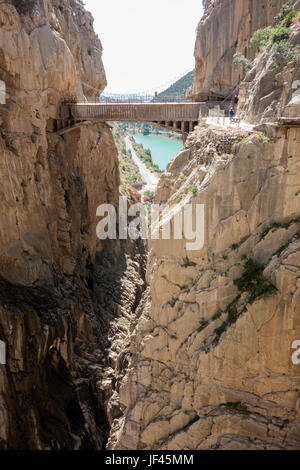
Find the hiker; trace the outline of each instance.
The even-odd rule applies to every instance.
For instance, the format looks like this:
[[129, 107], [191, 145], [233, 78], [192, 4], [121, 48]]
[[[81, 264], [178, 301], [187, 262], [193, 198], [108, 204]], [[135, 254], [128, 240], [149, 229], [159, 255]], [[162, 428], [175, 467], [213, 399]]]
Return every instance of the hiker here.
[[231, 124], [233, 120], [233, 119], [235, 115], [235, 111], [234, 111], [233, 107], [231, 107], [229, 112], [230, 120]]

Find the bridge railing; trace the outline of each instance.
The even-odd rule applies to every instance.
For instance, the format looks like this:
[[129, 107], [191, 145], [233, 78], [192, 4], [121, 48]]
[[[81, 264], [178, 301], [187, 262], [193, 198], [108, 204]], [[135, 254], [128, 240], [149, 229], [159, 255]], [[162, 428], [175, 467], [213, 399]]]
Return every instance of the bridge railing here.
[[125, 103], [131, 104], [132, 103], [170, 103], [168, 102], [174, 103], [191, 102], [191, 97], [180, 93], [175, 94], [167, 95], [161, 95], [159, 94], [156, 96], [152, 94], [151, 95], [127, 94], [120, 95], [116, 94], [104, 94], [99, 96], [93, 97], [88, 97], [84, 99], [79, 100], [78, 103], [110, 103], [114, 104]]
[[79, 119], [91, 119], [107, 121], [127, 121], [148, 122], [171, 121], [198, 121], [201, 103], [159, 103], [141, 103], [134, 105], [130, 103], [100, 103], [96, 104], [90, 103], [82, 103], [70, 104], [70, 110], [74, 118]]

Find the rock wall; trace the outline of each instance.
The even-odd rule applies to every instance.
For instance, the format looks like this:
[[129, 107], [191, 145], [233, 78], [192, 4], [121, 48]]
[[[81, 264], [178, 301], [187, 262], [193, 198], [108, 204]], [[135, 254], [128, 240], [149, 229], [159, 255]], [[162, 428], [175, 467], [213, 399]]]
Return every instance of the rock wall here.
[[[189, 246], [190, 240], [175, 240], [175, 223], [171, 223], [171, 240], [152, 240], [146, 277], [151, 288], [145, 294], [138, 310], [140, 316], [124, 351], [128, 368], [127, 373], [120, 375], [116, 390], [123, 414], [113, 421], [108, 445], [108, 449], [208, 450], [231, 449], [300, 449], [300, 396], [299, 392], [300, 366], [292, 359], [294, 341], [300, 340], [300, 167], [299, 154], [300, 132], [297, 126], [287, 128], [264, 124], [251, 131], [231, 128], [226, 129], [200, 124], [188, 140], [183, 151], [170, 163], [158, 186], [154, 202], [168, 205], [162, 216], [161, 226], [165, 225], [189, 203], [194, 207], [193, 226], [197, 226], [196, 207], [204, 206], [203, 234], [204, 246], [193, 251]], [[232, 66], [233, 55], [237, 50], [254, 60], [248, 41], [255, 30], [271, 23], [285, 1], [232, 1], [207, 0], [205, 14], [199, 25], [195, 51], [196, 65], [194, 92], [196, 96], [209, 91], [222, 94], [233, 90], [243, 77]], [[256, 122], [270, 121], [273, 106], [279, 99], [286, 115], [299, 117], [299, 100], [292, 83], [299, 78], [299, 66], [275, 68], [268, 48], [255, 61], [240, 88], [239, 113], [246, 120]], [[291, 43], [299, 44], [299, 23], [292, 26]]]
[[240, 82], [243, 77], [243, 70], [232, 68], [233, 57], [236, 51], [252, 59], [254, 55], [249, 46], [250, 39], [253, 33], [258, 29], [273, 23], [274, 17], [287, 0], [207, 0], [206, 4], [205, 13], [198, 26], [195, 48], [195, 64], [194, 87], [193, 92], [195, 97], [208, 92], [228, 96]]
[[[239, 107], [238, 111], [242, 119], [255, 123], [262, 123], [277, 120], [277, 107], [280, 103], [280, 115], [288, 117], [295, 117], [300, 116], [300, 97], [299, 93], [300, 83], [300, 64], [283, 63], [282, 65], [276, 64], [272, 57], [272, 49], [269, 45], [263, 53], [258, 55], [254, 61], [253, 66], [239, 86]], [[289, 42], [291, 46], [300, 46], [300, 22], [298, 17], [291, 26]], [[300, 10], [300, 1], [298, 0], [295, 4], [294, 8]]]
[[[114, 421], [108, 447], [112, 449], [199, 449], [300, 449], [300, 423], [299, 366], [292, 362], [292, 343], [300, 338], [300, 287], [299, 280], [300, 258], [300, 202], [299, 153], [300, 131], [296, 128], [278, 130], [264, 129], [267, 134], [234, 130], [223, 130], [199, 126], [188, 140], [184, 150], [168, 165], [167, 171], [160, 181], [155, 202], [166, 202], [178, 213], [186, 202], [194, 205], [194, 225], [196, 204], [204, 204], [204, 247], [196, 252], [188, 249], [185, 240], [158, 240], [152, 242], [147, 273], [152, 298], [145, 298], [140, 318], [130, 340], [128, 371], [118, 388], [124, 416]], [[171, 216], [165, 212], [162, 224]]]
[[[96, 238], [96, 207], [102, 203], [117, 203], [119, 195], [119, 175], [117, 151], [109, 126], [98, 124], [83, 127], [63, 136], [53, 133], [53, 119], [57, 118], [63, 99], [97, 95], [107, 85], [101, 57], [103, 47], [94, 32], [92, 16], [83, 9], [82, 2], [73, 0], [0, 1], [0, 79], [6, 83], [6, 105], [0, 105], [0, 337], [7, 345], [7, 365], [0, 365], [0, 449], [57, 449], [102, 448], [106, 440], [109, 424], [107, 404], [113, 392], [115, 357], [121, 349], [122, 338], [126, 337], [128, 329], [120, 320], [134, 311], [143, 289], [143, 267], [144, 247], [128, 243], [108, 245]], [[129, 196], [135, 200], [138, 196], [132, 192]]]

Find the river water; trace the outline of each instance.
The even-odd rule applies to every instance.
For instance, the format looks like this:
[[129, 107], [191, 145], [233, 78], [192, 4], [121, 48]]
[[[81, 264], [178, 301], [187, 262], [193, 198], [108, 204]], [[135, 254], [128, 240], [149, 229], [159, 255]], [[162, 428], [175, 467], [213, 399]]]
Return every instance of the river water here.
[[152, 157], [153, 162], [158, 165], [160, 169], [164, 171], [166, 168], [167, 164], [171, 161], [173, 157], [179, 153], [183, 146], [182, 141], [173, 140], [167, 137], [151, 135], [134, 134], [132, 136], [138, 144], [142, 144], [145, 149], [150, 149]]

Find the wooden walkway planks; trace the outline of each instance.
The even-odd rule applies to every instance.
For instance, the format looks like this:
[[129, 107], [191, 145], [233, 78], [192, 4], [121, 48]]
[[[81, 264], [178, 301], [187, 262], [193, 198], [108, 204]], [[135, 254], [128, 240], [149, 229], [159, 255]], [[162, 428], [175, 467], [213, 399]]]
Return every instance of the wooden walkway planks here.
[[120, 121], [151, 122], [160, 121], [198, 121], [201, 105], [201, 103], [151, 103], [147, 104], [131, 103], [106, 104], [98, 103], [96, 104], [86, 103], [69, 104], [72, 116], [78, 120], [89, 119], [87, 120]]

